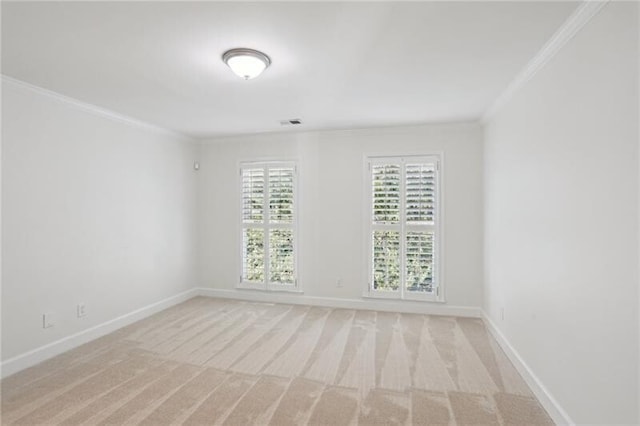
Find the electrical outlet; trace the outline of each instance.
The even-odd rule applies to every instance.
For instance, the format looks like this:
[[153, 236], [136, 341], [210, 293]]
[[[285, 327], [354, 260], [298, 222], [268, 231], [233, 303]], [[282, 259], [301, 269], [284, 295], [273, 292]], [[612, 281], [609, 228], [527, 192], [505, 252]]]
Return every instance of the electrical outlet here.
[[84, 303], [79, 303], [77, 306], [77, 317], [80, 318], [85, 316], [86, 314], [86, 307]]
[[54, 316], [52, 313], [46, 313], [44, 314], [43, 315], [43, 328], [49, 328], [54, 326], [55, 325], [55, 321]]
[[341, 278], [338, 278], [336, 282], [336, 286], [337, 288], [341, 288], [343, 287], [343, 283]]

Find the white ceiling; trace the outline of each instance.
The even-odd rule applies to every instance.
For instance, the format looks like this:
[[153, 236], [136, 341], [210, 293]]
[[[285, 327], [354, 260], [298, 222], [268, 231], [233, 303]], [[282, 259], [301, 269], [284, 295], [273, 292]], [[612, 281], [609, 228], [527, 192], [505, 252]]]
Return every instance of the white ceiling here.
[[[579, 4], [575, 2], [433, 2], [319, 3], [265, 2], [256, 3], [186, 2], [2, 2], [2, 74], [141, 120], [196, 137], [203, 137], [283, 130], [278, 121], [298, 117], [305, 123], [295, 129], [329, 129], [477, 120]], [[242, 81], [219, 60], [224, 50], [236, 47], [249, 47], [263, 51], [272, 57], [272, 66], [256, 80]]]

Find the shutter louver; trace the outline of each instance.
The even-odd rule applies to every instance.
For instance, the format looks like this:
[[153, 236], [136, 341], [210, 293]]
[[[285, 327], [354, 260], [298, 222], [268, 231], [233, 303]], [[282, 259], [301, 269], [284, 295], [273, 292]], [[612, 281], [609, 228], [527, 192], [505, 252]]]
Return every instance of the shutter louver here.
[[400, 232], [396, 231], [373, 231], [373, 284], [374, 290], [381, 291], [397, 291], [400, 285]]
[[294, 264], [293, 241], [293, 232], [289, 229], [271, 229], [269, 233], [269, 262], [270, 282], [286, 284], [294, 284]]
[[275, 168], [269, 168], [269, 219], [271, 223], [285, 223], [289, 224], [293, 223], [293, 187], [294, 169], [290, 167], [279, 167]]
[[433, 225], [435, 212], [435, 164], [422, 163], [424, 164], [407, 164], [405, 169], [406, 183], [405, 207], [406, 215], [406, 222], [413, 224], [418, 224]]
[[264, 230], [260, 228], [245, 228], [243, 231], [243, 271], [242, 276], [243, 280], [250, 282], [264, 282]]
[[247, 168], [242, 170], [242, 217], [244, 223], [263, 223], [264, 217], [265, 174], [263, 168]]
[[406, 236], [405, 256], [406, 260], [406, 290], [414, 292], [431, 292], [433, 289], [433, 271], [434, 249], [434, 232], [408, 232]]
[[400, 191], [401, 169], [399, 165], [393, 164], [374, 164], [372, 169], [373, 191], [373, 219], [374, 223], [395, 223], [399, 222], [400, 210]]

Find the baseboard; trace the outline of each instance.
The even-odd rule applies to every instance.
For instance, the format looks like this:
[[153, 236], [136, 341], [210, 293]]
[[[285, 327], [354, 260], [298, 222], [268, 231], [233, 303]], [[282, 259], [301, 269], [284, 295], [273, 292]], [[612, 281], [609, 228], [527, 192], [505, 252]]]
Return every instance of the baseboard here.
[[205, 288], [198, 288], [198, 294], [202, 296], [243, 300], [259, 302], [297, 304], [338, 308], [372, 310], [394, 312], [439, 315], [469, 317], [482, 318], [482, 312], [480, 308], [447, 305], [439, 303], [435, 304], [416, 301], [399, 301], [380, 299], [348, 299], [308, 296], [299, 293], [254, 291], [250, 290], [232, 290]]
[[557, 425], [575, 425], [575, 423], [548, 390], [541, 381], [534, 373], [521, 356], [513, 347], [504, 335], [486, 313], [483, 310], [482, 317], [488, 330], [494, 337], [509, 359], [518, 371], [552, 419]]
[[198, 295], [198, 289], [191, 289], [178, 294], [133, 311], [111, 320], [53, 342], [7, 360], [0, 364], [1, 378], [6, 377], [67, 351], [119, 329], [177, 304], [181, 303]]
[[203, 296], [271, 303], [283, 303], [354, 309], [373, 310], [394, 312], [470, 317], [482, 318], [482, 312], [480, 308], [456, 306], [409, 301], [343, 299], [322, 297], [307, 296], [300, 294], [282, 292], [272, 293], [244, 290], [228, 290], [204, 288], [197, 288], [188, 290], [118, 317], [9, 359], [0, 364], [0, 376], [4, 378], [86, 343], [96, 339], [151, 315], [199, 295]]

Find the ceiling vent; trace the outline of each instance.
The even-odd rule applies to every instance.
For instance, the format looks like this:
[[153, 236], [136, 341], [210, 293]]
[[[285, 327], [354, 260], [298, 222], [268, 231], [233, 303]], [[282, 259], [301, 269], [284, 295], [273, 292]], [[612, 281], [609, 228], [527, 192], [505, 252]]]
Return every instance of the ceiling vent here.
[[290, 119], [288, 120], [281, 120], [280, 123], [283, 126], [295, 125], [299, 125], [303, 123], [302, 122], [301, 119]]

